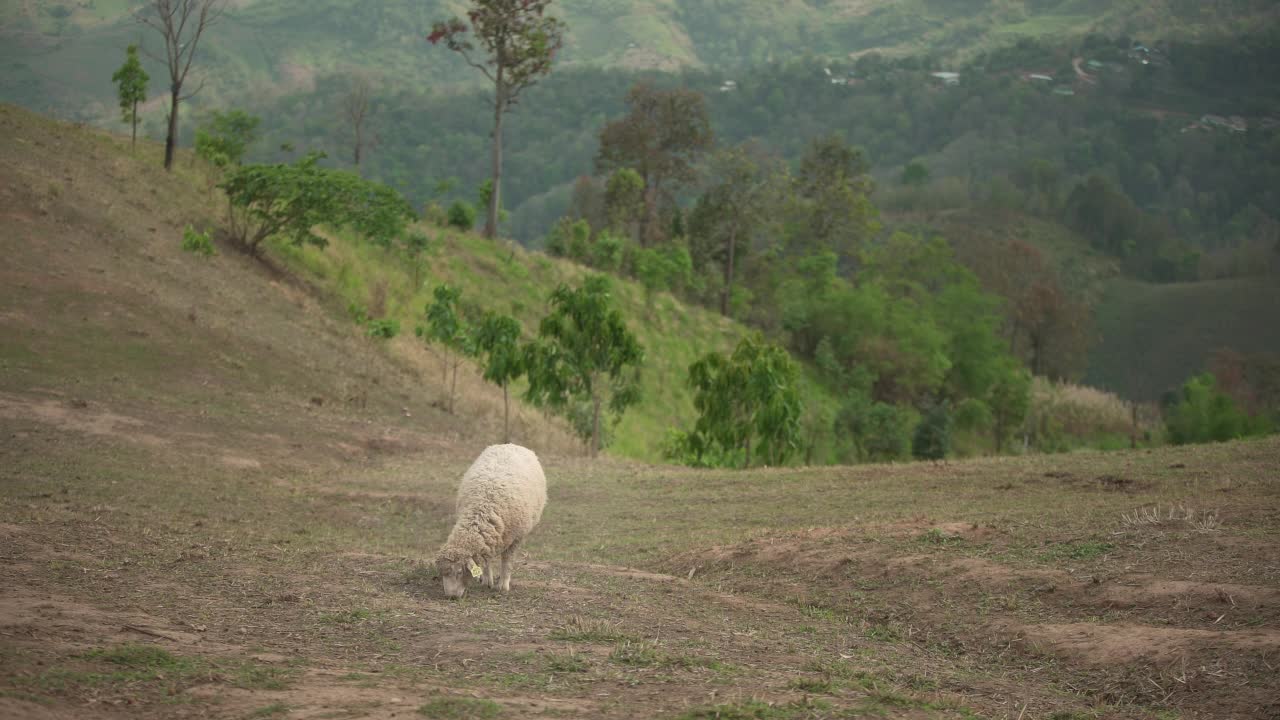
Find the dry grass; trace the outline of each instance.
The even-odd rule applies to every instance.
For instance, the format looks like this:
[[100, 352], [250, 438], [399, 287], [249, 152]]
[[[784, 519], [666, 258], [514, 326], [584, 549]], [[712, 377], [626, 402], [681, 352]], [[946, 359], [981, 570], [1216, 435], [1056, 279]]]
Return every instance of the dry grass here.
[[[1033, 383], [1028, 421], [1033, 433], [1046, 431], [1052, 435], [1061, 436], [1081, 444], [1110, 436], [1128, 438], [1134, 430], [1134, 405], [1111, 393], [1090, 387], [1066, 382], [1055, 382], [1037, 377]], [[1137, 431], [1140, 437], [1155, 430], [1159, 418], [1153, 407], [1141, 406], [1137, 408]]]

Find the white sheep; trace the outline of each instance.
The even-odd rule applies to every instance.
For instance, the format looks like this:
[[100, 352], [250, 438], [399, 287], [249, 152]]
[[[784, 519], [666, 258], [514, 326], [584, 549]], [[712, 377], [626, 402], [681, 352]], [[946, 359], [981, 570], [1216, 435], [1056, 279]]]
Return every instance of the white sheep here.
[[469, 576], [482, 579], [485, 585], [508, 591], [518, 546], [539, 521], [546, 502], [546, 482], [544, 473], [535, 453], [524, 447], [512, 444], [489, 446], [480, 454], [463, 476], [457, 494], [455, 525], [435, 561], [447, 598], [458, 599], [465, 595]]

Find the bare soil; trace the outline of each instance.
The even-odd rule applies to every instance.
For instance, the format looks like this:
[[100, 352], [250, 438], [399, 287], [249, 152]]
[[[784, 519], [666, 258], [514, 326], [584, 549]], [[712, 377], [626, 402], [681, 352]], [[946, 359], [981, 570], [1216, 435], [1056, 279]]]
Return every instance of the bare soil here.
[[211, 262], [178, 251], [182, 226], [217, 221], [202, 179], [161, 174], [155, 147], [131, 159], [120, 141], [0, 107], [0, 570], [0, 718], [405, 718], [409, 717], [756, 718], [1280, 718], [1280, 440], [1134, 452], [977, 460], [944, 464], [712, 472], [577, 458], [564, 430], [527, 410], [517, 438], [543, 456], [552, 485], [547, 515], [528, 545], [509, 595], [474, 588], [463, 601], [446, 601], [428, 561], [449, 529], [456, 478], [479, 450], [495, 440], [494, 395], [452, 416], [441, 410], [438, 373], [423, 351], [371, 349], [323, 294], [226, 246]]

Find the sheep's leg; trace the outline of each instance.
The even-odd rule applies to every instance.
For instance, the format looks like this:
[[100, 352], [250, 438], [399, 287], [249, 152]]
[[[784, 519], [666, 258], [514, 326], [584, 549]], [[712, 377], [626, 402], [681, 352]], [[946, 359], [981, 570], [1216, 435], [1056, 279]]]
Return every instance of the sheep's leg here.
[[517, 552], [519, 545], [518, 541], [511, 544], [503, 553], [501, 557], [501, 573], [498, 587], [502, 592], [506, 592], [510, 590], [510, 584], [511, 576], [514, 566]]
[[484, 586], [491, 588], [496, 587], [498, 570], [497, 565], [497, 560], [493, 558], [489, 558], [484, 560], [483, 569], [482, 582]]

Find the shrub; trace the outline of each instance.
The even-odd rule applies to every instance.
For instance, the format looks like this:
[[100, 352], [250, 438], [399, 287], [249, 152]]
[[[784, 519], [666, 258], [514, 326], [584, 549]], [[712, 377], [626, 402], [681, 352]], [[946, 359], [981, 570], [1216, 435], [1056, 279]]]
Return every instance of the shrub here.
[[916, 459], [927, 460], [940, 460], [945, 458], [950, 448], [951, 420], [950, 413], [944, 403], [936, 403], [926, 413], [916, 428], [912, 442], [912, 454]]
[[185, 228], [181, 247], [184, 251], [207, 257], [211, 257], [217, 254], [216, 250], [213, 245], [211, 238], [208, 232], [197, 232], [189, 225]]
[[1170, 441], [1175, 444], [1218, 442], [1266, 433], [1269, 429], [1264, 418], [1252, 418], [1237, 406], [1235, 401], [1218, 389], [1216, 378], [1209, 372], [1190, 379], [1184, 384], [1179, 399], [1168, 414], [1166, 425]]
[[466, 201], [459, 200], [454, 202], [449, 208], [447, 214], [447, 221], [449, 226], [462, 230], [467, 231], [471, 230], [475, 225], [477, 214], [476, 208]]

